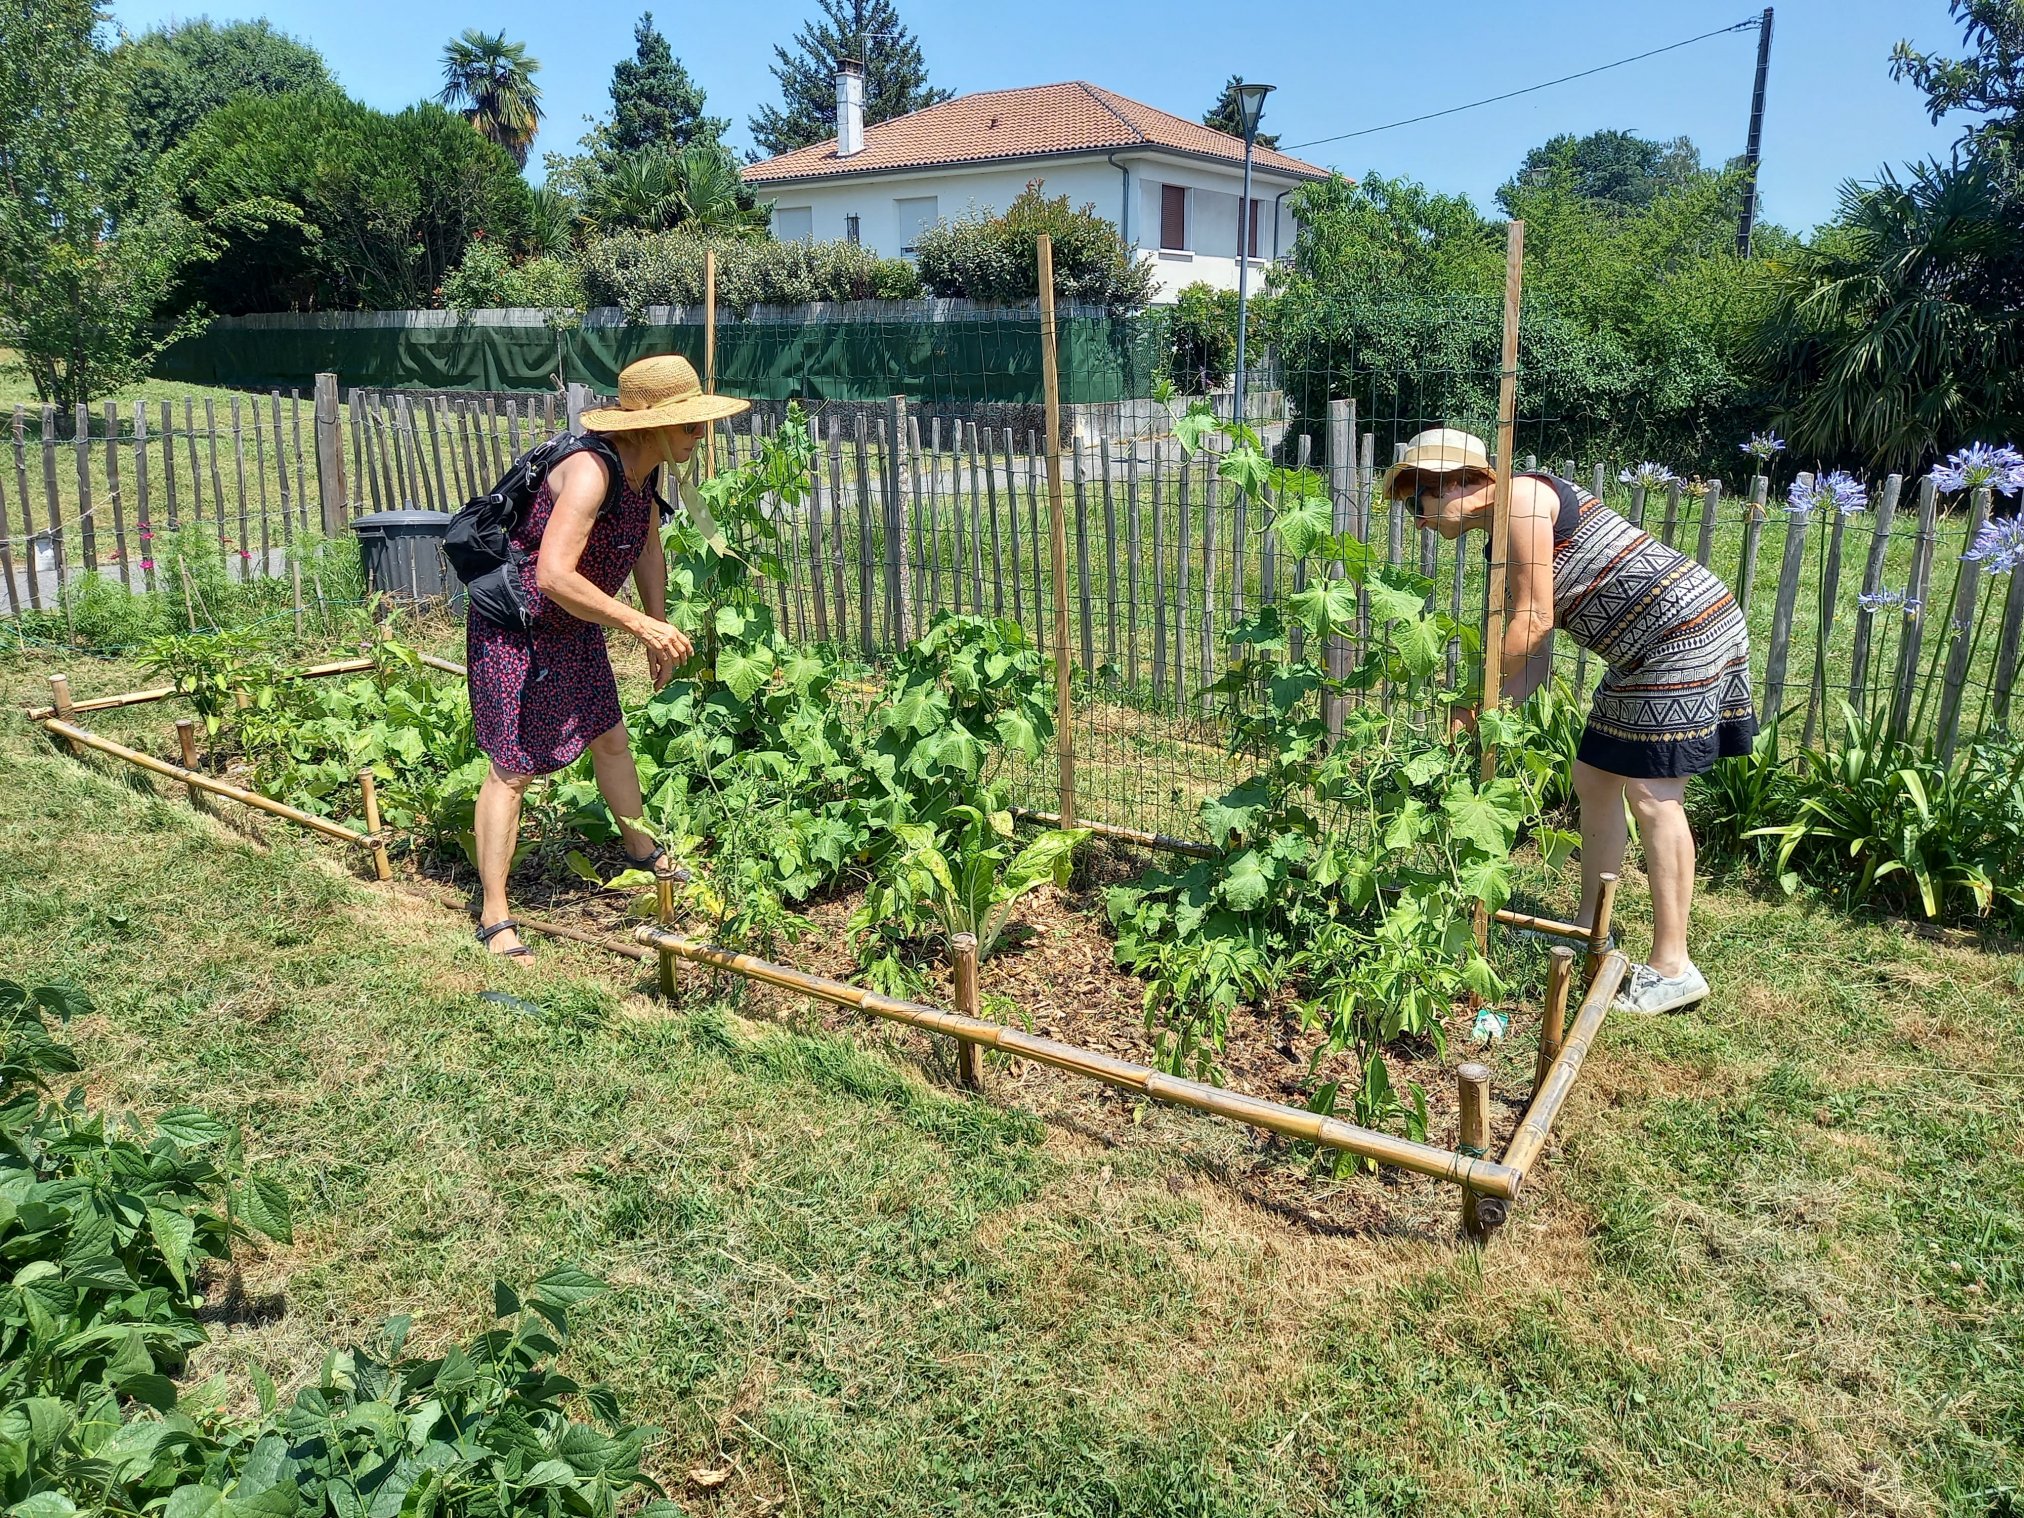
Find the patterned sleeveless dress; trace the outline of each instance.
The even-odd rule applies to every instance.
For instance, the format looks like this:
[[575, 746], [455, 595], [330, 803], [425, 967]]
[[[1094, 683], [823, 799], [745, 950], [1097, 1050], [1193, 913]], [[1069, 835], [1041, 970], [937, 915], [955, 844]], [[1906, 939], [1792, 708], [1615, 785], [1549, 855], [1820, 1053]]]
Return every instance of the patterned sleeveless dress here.
[[[467, 619], [468, 681], [476, 742], [501, 770], [514, 775], [543, 775], [562, 769], [579, 757], [590, 741], [623, 720], [603, 626], [579, 619], [541, 594], [535, 581], [539, 541], [555, 506], [550, 486], [544, 482], [513, 542], [529, 554], [523, 566], [523, 587], [535, 615], [531, 635], [502, 628], [472, 612]], [[614, 596], [633, 570], [647, 536], [659, 523], [659, 497], [626, 481], [614, 506], [596, 518], [579, 561], [579, 571], [605, 593]]]
[[1758, 724], [1751, 696], [1747, 623], [1727, 588], [1715, 574], [1628, 522], [1578, 485], [1543, 472], [1528, 476], [1554, 489], [1561, 503], [1554, 525], [1554, 608], [1556, 625], [1606, 664], [1578, 752], [1579, 759], [1602, 771], [1633, 778], [1675, 778], [1706, 772], [1718, 759], [1749, 754]]

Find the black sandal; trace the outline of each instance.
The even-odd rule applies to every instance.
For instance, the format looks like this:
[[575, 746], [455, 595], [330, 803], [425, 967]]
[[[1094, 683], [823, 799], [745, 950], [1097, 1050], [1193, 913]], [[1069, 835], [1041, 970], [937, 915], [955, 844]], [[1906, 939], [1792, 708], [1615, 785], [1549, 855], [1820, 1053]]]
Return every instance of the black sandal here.
[[665, 848], [656, 844], [650, 854], [642, 858], [632, 856], [621, 843], [621, 854], [627, 864], [633, 868], [645, 870], [653, 870], [667, 859]]
[[533, 957], [533, 950], [524, 944], [501, 951], [490, 951], [489, 946], [493, 938], [507, 930], [519, 930], [521, 925], [516, 919], [507, 918], [488, 926], [482, 926], [474, 931], [477, 943], [488, 947], [488, 952], [495, 952], [499, 957]]

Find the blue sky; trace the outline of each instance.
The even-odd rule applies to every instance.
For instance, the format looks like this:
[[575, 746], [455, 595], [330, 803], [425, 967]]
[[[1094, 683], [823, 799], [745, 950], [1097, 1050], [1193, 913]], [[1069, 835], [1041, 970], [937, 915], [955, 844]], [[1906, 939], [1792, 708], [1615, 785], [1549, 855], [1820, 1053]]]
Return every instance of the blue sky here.
[[[902, 17], [921, 40], [935, 83], [965, 91], [1083, 78], [1178, 114], [1200, 115], [1231, 71], [1276, 84], [1265, 124], [1288, 145], [1367, 127], [1554, 78], [1755, 15], [1751, 0], [1640, 3], [1636, 0], [1426, 0], [1410, 6], [1369, 0], [1278, 0], [1272, 7], [1172, 0], [1161, 6], [1034, 0], [1003, 8], [967, 0], [899, 0]], [[1901, 36], [1928, 48], [1959, 49], [1944, 0], [1788, 0], [1777, 5], [1764, 145], [1763, 214], [1802, 231], [1831, 215], [1841, 180], [1873, 175], [1879, 165], [1942, 152], [1959, 136], [1959, 123], [1928, 124], [1918, 93], [1888, 77], [1889, 47]], [[435, 92], [443, 42], [466, 26], [503, 29], [539, 58], [547, 117], [535, 155], [573, 145], [586, 115], [606, 112], [611, 64], [629, 52], [639, 3], [490, 0], [485, 6], [429, 0], [352, 0], [340, 7], [300, 0], [114, 0], [114, 17], [130, 31], [201, 13], [222, 20], [260, 15], [320, 48], [349, 92], [375, 106], [393, 109]], [[1757, 35], [1753, 29], [1480, 110], [1306, 150], [1301, 155], [1348, 172], [1412, 176], [1439, 190], [1468, 193], [1483, 208], [1529, 147], [1553, 134], [1621, 126], [1658, 139], [1688, 134], [1713, 162], [1742, 150]], [[662, 0], [655, 19], [708, 94], [711, 112], [732, 118], [734, 146], [750, 146], [746, 116], [774, 95], [771, 44], [789, 37], [814, 0], [725, 5]]]

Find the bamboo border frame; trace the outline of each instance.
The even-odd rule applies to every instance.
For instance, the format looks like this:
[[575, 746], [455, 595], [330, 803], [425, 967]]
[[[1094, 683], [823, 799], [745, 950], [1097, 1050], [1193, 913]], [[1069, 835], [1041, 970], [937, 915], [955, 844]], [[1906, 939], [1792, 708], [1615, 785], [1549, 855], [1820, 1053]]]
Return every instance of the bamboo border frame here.
[[[1467, 1238], [1483, 1243], [1501, 1226], [1539, 1160], [1630, 962], [1605, 942], [1613, 878], [1607, 879], [1596, 931], [1526, 914], [1498, 912], [1497, 920], [1587, 942], [1591, 972], [1573, 1023], [1551, 1051], [1542, 1046], [1526, 1108], [1501, 1158], [1478, 1152], [1465, 1138], [1452, 1150], [1182, 1077], [975, 1017], [974, 973], [965, 1012], [907, 1001], [686, 937], [666, 926], [672, 903], [668, 876], [659, 892], [661, 921], [637, 927], [630, 944], [530, 918], [529, 929], [635, 960], [658, 959], [660, 991], [671, 996], [676, 988], [675, 960], [696, 963], [957, 1040], [964, 1088], [981, 1088], [981, 1050], [989, 1048], [1102, 1084], [1454, 1184], [1463, 1190], [1462, 1229]], [[384, 837], [376, 827], [365, 834], [93, 733], [68, 720], [71, 716], [161, 701], [178, 694], [173, 688], [150, 689], [72, 702], [65, 675], [50, 677], [56, 704], [24, 713], [80, 757], [86, 748], [181, 782], [195, 793], [216, 794], [368, 853], [380, 882], [389, 884]], [[1096, 834], [1136, 844], [1198, 854], [1207, 846], [1109, 825], [1082, 823]], [[1488, 1100], [1487, 1071], [1467, 1063], [1456, 1071], [1465, 1109], [1481, 1120]], [[1572, 952], [1556, 948], [1551, 1012], [1564, 1007]], [[299, 679], [369, 671], [374, 661], [358, 658], [310, 667]], [[420, 662], [438, 672], [465, 675], [465, 667], [425, 654]], [[361, 777], [368, 819], [375, 810], [371, 786]], [[1055, 822], [1047, 813], [1021, 812], [1026, 821]]]

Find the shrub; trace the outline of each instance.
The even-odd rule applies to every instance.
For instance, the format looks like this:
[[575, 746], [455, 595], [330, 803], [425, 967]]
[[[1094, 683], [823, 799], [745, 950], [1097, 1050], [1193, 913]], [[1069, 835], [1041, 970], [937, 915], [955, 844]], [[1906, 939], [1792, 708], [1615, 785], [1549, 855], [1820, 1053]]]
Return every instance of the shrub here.
[[[1232, 381], [1234, 367], [1238, 313], [1237, 292], [1198, 282], [1181, 289], [1169, 317], [1171, 349], [1170, 366], [1172, 381], [1183, 394], [1204, 395]], [[1271, 339], [1276, 300], [1263, 291], [1250, 295], [1246, 309], [1247, 353], [1255, 359]]]
[[538, 257], [515, 265], [498, 241], [487, 238], [472, 241], [462, 262], [445, 278], [442, 288], [443, 304], [451, 310], [466, 311], [482, 308], [536, 307], [546, 309], [581, 310], [585, 303], [581, 272], [572, 260], [551, 256]]
[[1043, 232], [1052, 237], [1056, 297], [1105, 306], [1114, 312], [1134, 311], [1149, 303], [1157, 281], [1153, 271], [1091, 205], [1072, 210], [1066, 196], [1046, 199], [1036, 178], [1000, 217], [979, 213], [938, 223], [921, 234], [917, 249], [921, 279], [933, 295], [1006, 303], [1033, 300], [1040, 294], [1036, 238]]
[[916, 298], [922, 293], [919, 279], [905, 261], [880, 259], [868, 249], [845, 243], [709, 241], [684, 232], [623, 234], [591, 241], [580, 255], [581, 280], [588, 304], [618, 306], [637, 320], [650, 305], [693, 305], [703, 301], [705, 250], [714, 245], [717, 251], [718, 302], [741, 316], [755, 304], [796, 305], [810, 302]]

